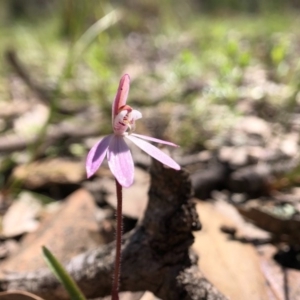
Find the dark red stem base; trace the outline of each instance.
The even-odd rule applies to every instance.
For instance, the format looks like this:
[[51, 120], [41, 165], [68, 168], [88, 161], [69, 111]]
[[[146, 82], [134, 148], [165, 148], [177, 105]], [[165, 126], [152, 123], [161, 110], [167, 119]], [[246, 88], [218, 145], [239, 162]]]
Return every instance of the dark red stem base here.
[[116, 218], [116, 248], [115, 263], [113, 279], [112, 294], [112, 300], [119, 300], [119, 282], [120, 278], [121, 260], [121, 253], [122, 235], [123, 231], [122, 210], [122, 187], [117, 180], [115, 180], [116, 184], [117, 203]]

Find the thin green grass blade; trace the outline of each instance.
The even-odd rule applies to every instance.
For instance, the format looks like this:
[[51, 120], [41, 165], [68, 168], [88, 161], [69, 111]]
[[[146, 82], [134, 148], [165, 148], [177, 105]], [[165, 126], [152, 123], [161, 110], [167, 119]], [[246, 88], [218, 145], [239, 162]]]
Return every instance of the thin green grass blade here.
[[51, 270], [67, 291], [71, 299], [72, 300], [86, 300], [86, 299], [82, 293], [77, 285], [62, 265], [48, 249], [44, 246], [42, 248], [44, 258], [47, 264]]

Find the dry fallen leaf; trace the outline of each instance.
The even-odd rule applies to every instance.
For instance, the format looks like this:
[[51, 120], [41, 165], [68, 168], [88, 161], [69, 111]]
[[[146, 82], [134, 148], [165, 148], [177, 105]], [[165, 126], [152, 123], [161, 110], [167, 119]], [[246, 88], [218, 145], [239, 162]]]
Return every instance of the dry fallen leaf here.
[[27, 292], [21, 291], [10, 291], [6, 292], [0, 292], [0, 300], [43, 300], [43, 299], [33, 294]]
[[68, 197], [61, 210], [55, 214], [51, 215], [43, 221], [38, 230], [33, 233], [27, 235], [21, 242], [21, 247], [19, 252], [0, 264], [1, 271], [15, 271], [13, 272], [34, 270], [45, 266], [41, 250], [42, 245], [48, 246], [58, 259], [63, 262], [67, 261], [72, 257], [80, 253], [104, 243], [104, 240], [99, 233], [99, 227], [96, 218], [96, 206], [93, 197], [85, 189], [79, 189]]
[[[143, 215], [147, 205], [148, 201], [148, 197], [147, 195], [149, 187], [150, 179], [149, 173], [146, 172], [138, 168], [135, 168], [135, 177], [134, 184], [128, 189], [123, 189], [123, 214], [127, 216], [132, 218], [141, 219]], [[101, 180], [101, 184], [104, 190], [108, 191], [108, 195], [106, 199], [109, 204], [116, 208], [117, 204], [116, 193], [115, 181], [112, 179], [106, 177]]]
[[289, 299], [292, 300], [300, 299], [300, 289], [299, 285], [300, 279], [300, 270], [292, 269], [283, 267], [274, 260], [274, 256], [277, 251], [276, 247], [272, 245], [263, 245], [258, 247], [260, 258], [261, 268], [264, 275], [268, 284], [267, 284], [269, 296], [270, 299], [283, 300]]
[[6, 238], [15, 236], [20, 235], [24, 233], [34, 231], [38, 227], [39, 223], [36, 219], [41, 211], [42, 209], [42, 205], [40, 201], [35, 198], [33, 194], [26, 192], [22, 192], [16, 201], [12, 203], [2, 220], [2, 227], [1, 236]]
[[197, 210], [203, 227], [201, 231], [194, 233], [195, 237], [195, 241], [193, 248], [200, 257], [199, 261], [199, 265], [205, 276], [225, 295], [232, 300], [268, 300], [266, 285], [264, 277], [260, 269], [258, 254], [253, 246], [229, 239], [227, 235], [223, 234], [220, 230], [221, 225], [233, 226], [235, 223], [213, 204], [206, 202], [201, 202], [197, 204]]
[[[151, 292], [147, 291], [145, 292], [123, 292], [119, 293], [119, 296], [120, 300], [160, 300], [160, 299], [154, 296]], [[102, 300], [111, 300], [111, 296], [108, 296], [101, 299]]]

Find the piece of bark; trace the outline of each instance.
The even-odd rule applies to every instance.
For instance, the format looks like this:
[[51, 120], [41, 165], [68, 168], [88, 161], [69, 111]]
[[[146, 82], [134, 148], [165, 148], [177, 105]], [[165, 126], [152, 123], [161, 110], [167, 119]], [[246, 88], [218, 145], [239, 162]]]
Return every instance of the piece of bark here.
[[238, 211], [245, 217], [253, 222], [256, 226], [268, 231], [273, 234], [273, 242], [282, 242], [287, 243], [293, 245], [300, 245], [300, 234], [299, 230], [300, 226], [300, 218], [297, 216], [286, 218], [279, 215], [275, 215], [270, 209], [268, 210], [259, 203], [255, 203], [244, 206], [237, 206]]
[[[198, 268], [196, 256], [191, 254], [190, 247], [194, 240], [192, 232], [201, 228], [195, 208], [195, 205], [191, 199], [191, 185], [188, 174], [184, 170], [178, 171], [166, 168], [158, 162], [153, 162], [151, 169], [151, 184], [149, 192], [149, 202], [144, 218], [139, 226], [126, 236], [122, 248], [122, 263], [120, 285], [120, 291], [150, 291], [160, 299], [169, 300], [196, 300], [201, 299], [218, 300], [227, 299], [221, 294], [207, 281]], [[115, 245], [112, 243], [74, 257], [66, 266], [68, 271], [73, 277], [87, 298], [102, 297], [111, 294], [111, 277], [114, 263]], [[0, 281], [0, 288], [5, 290], [16, 289], [27, 290], [48, 300], [68, 299], [66, 293], [50, 271], [46, 269], [42, 269], [35, 272], [19, 274], [6, 274]]]

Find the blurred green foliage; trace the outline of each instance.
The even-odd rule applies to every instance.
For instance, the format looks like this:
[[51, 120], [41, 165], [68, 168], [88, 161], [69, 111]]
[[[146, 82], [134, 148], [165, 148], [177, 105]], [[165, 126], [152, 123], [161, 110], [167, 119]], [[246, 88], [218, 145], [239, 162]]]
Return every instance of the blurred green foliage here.
[[[100, 105], [104, 115], [103, 123], [110, 118], [110, 106], [121, 74], [126, 71], [132, 75], [133, 80], [130, 101], [139, 106], [159, 106], [162, 101], [184, 106], [177, 115], [170, 109], [170, 121], [179, 124], [175, 132], [169, 131], [175, 141], [189, 149], [203, 145], [213, 136], [219, 137], [231, 127], [241, 115], [238, 104], [245, 99], [270, 102], [280, 112], [284, 108], [294, 108], [299, 100], [300, 83], [300, 61], [298, 51], [300, 37], [298, 12], [293, 10], [297, 8], [296, 1], [247, 1], [229, 0], [218, 1], [212, 0], [176, 2], [170, 0], [162, 1], [95, 1], [66, 0], [62, 1], [32, 0], [28, 1], [13, 0], [1, 2], [0, 54], [9, 48], [15, 49], [34, 77], [43, 85], [59, 88], [55, 101], [67, 98], [80, 102]], [[88, 43], [82, 36], [89, 31], [96, 22], [115, 9], [122, 14], [117, 24], [111, 24], [104, 31], [100, 30]], [[5, 64], [0, 64], [0, 96], [3, 101], [10, 98], [7, 79], [12, 70]], [[78, 40], [84, 42], [80, 56], [73, 60], [73, 56]], [[70, 68], [62, 75], [68, 61]], [[109, 130], [108, 126], [103, 126], [103, 133]]]

